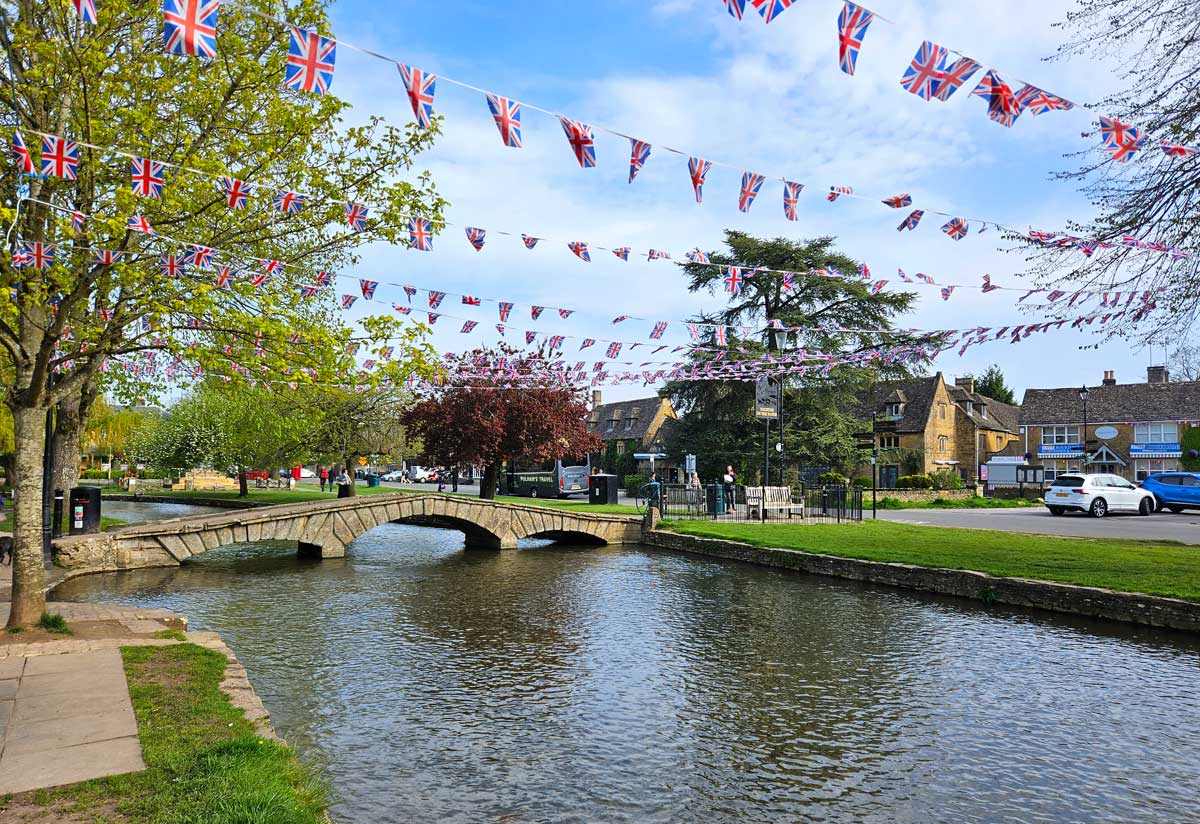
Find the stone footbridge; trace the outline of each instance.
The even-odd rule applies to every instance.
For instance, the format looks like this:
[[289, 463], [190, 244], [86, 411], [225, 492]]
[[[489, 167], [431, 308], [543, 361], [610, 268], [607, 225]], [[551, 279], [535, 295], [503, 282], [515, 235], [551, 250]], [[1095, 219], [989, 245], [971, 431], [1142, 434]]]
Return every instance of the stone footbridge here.
[[63, 538], [54, 542], [55, 563], [69, 570], [96, 572], [179, 565], [191, 557], [227, 544], [273, 540], [297, 542], [301, 557], [330, 558], [344, 557], [346, 546], [367, 531], [385, 523], [417, 524], [462, 530], [469, 548], [512, 549], [524, 537], [602, 545], [639, 542], [641, 535], [641, 519], [635, 516], [603, 515], [558, 508], [494, 502], [467, 497], [435, 494], [395, 493], [236, 510], [130, 526], [98, 534]]

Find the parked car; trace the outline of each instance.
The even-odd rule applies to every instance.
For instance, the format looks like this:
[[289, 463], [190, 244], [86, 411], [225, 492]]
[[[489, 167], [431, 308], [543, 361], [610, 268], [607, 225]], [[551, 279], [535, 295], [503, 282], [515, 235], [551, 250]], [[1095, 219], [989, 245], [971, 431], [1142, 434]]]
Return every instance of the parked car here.
[[427, 468], [419, 466], [409, 466], [409, 474], [410, 478], [413, 482], [422, 483], [429, 482], [430, 472]]
[[1069, 511], [1083, 512], [1098, 518], [1117, 511], [1135, 512], [1141, 515], [1149, 515], [1157, 509], [1154, 494], [1116, 475], [1106, 474], [1061, 475], [1053, 480], [1045, 495], [1044, 502], [1051, 514], [1057, 516]]
[[401, 470], [396, 470], [383, 474], [381, 477], [384, 482], [402, 482], [404, 479], [404, 472]]
[[305, 467], [301, 467], [300, 474], [301, 479], [312, 479], [317, 477], [317, 474], [312, 470]]
[[1151, 475], [1142, 484], [1142, 488], [1154, 496], [1157, 510], [1166, 509], [1176, 513], [1186, 509], [1200, 509], [1200, 474], [1194, 473], [1174, 472]]

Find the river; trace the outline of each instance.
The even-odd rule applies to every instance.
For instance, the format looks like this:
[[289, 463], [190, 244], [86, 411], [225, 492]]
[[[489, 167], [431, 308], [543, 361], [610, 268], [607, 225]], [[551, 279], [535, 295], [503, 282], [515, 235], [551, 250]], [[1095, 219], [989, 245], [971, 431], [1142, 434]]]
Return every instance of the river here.
[[677, 822], [1200, 821], [1200, 644], [1191, 637], [1009, 609], [646, 549], [543, 547], [510, 552], [464, 552], [459, 532], [385, 524], [355, 541], [344, 560], [298, 561], [294, 545], [265, 543], [217, 549], [180, 568], [80, 578], [57, 589], [57, 599], [128, 603], [173, 609], [190, 616], [192, 629], [216, 629], [240, 656], [282, 735], [325, 771], [338, 797], [332, 813], [338, 822]]

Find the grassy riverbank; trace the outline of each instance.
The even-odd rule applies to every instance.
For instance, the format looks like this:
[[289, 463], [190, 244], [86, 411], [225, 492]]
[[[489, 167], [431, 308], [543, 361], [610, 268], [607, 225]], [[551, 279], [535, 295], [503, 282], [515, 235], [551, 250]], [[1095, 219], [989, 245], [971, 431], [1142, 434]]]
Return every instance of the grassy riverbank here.
[[761, 547], [780, 548], [875, 561], [904, 563], [929, 567], [979, 571], [994, 575], [1036, 579], [1200, 601], [1200, 547], [1142, 541], [1054, 537], [984, 530], [947, 528], [874, 521], [843, 525], [755, 524], [690, 521], [666, 521], [662, 527], [683, 534], [739, 541]]
[[225, 676], [225, 656], [189, 643], [164, 647], [129, 647], [121, 649], [147, 770], [143, 772], [91, 781], [60, 789], [32, 793], [18, 798], [22, 805], [40, 806], [54, 813], [78, 812], [85, 816], [70, 821], [180, 822], [232, 822], [274, 824], [317, 824], [325, 821], [327, 791], [314, 772], [300, 762], [286, 745], [259, 737], [240, 709], [234, 708], [218, 686]]

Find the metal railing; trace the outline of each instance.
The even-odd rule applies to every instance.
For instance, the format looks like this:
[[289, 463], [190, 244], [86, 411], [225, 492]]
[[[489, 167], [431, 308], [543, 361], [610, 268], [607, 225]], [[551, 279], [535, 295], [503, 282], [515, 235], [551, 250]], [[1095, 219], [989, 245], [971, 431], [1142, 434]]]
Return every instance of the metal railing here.
[[723, 485], [713, 484], [699, 487], [670, 484], [656, 484], [643, 487], [638, 496], [639, 510], [652, 506], [659, 509], [665, 519], [688, 519], [739, 522], [780, 523], [791, 521], [811, 523], [861, 522], [863, 516], [863, 490], [857, 486], [804, 485], [756, 487], [752, 486], [735, 486], [730, 500]]

